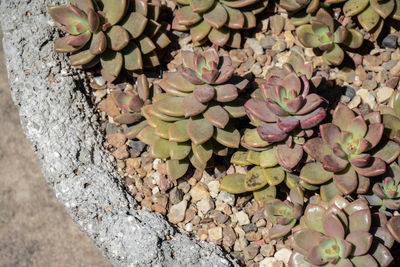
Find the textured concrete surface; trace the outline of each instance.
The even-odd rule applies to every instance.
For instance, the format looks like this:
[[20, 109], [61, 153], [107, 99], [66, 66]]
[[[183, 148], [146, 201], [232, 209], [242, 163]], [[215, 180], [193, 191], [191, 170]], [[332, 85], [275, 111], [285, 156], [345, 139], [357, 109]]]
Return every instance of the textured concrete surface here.
[[44, 176], [56, 193], [57, 197], [72, 218], [110, 260], [115, 266], [230, 266], [235, 264], [219, 247], [193, 239], [171, 227], [160, 215], [146, 210], [136, 210], [134, 200], [124, 192], [118, 180], [118, 175], [109, 157], [102, 144], [103, 136], [98, 131], [94, 114], [86, 99], [85, 92], [85, 76], [71, 68], [65, 56], [53, 52], [53, 41], [59, 36], [59, 32], [55, 29], [46, 13], [47, 6], [57, 2], [48, 0], [12, 0], [0, 2], [0, 19], [4, 37], [3, 41], [13, 101], [19, 106], [20, 116], [23, 130], [33, 147], [40, 162]]
[[30, 144], [22, 132], [17, 108], [12, 102], [8, 85], [3, 52], [0, 43], [0, 155], [0, 266], [30, 266], [34, 267], [51, 266], [65, 267], [70, 266], [95, 266], [104, 267], [112, 265], [102, 255], [85, 234], [79, 230], [77, 226], [67, 214], [62, 204], [58, 202], [53, 191], [46, 182], [41, 172], [39, 164]]

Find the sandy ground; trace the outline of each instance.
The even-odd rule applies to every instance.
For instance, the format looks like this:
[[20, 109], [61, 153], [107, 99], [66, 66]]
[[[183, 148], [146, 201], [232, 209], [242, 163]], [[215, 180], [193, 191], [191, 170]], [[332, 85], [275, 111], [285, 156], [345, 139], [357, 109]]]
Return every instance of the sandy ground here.
[[4, 55], [0, 46], [0, 266], [21, 266], [60, 267], [67, 266], [71, 267], [80, 266], [112, 266], [109, 262], [105, 259], [84, 233], [80, 231], [57, 200], [54, 193], [47, 184], [41, 173], [38, 161], [29, 143], [25, 138], [20, 125], [17, 109], [12, 103], [8, 86], [4, 62]]

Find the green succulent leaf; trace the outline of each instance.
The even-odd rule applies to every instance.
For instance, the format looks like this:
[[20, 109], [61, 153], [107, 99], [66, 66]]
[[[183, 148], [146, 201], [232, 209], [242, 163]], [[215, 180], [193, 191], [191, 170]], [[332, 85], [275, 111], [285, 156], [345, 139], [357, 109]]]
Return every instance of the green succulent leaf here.
[[224, 176], [222, 180], [221, 179], [220, 189], [231, 193], [238, 194], [246, 192], [247, 190], [245, 186], [245, 177], [247, 177], [243, 174], [234, 173], [236, 174], [232, 174]]
[[189, 165], [189, 161], [186, 159], [182, 160], [167, 160], [166, 164], [168, 177], [173, 180], [175, 180], [183, 176], [187, 172]]
[[254, 191], [263, 188], [268, 182], [267, 178], [265, 175], [264, 169], [260, 168], [259, 166], [255, 166], [247, 173], [245, 177], [244, 184], [246, 191]]
[[333, 173], [325, 170], [323, 166], [320, 162], [313, 162], [307, 164], [301, 169], [300, 174], [300, 179], [301, 179], [308, 183], [318, 185], [318, 184], [322, 184], [332, 179], [333, 175]]

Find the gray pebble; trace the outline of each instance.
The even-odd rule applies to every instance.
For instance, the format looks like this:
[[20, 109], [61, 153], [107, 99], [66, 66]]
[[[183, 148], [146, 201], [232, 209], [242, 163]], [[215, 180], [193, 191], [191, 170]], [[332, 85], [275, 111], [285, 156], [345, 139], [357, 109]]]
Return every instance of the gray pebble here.
[[382, 41], [382, 46], [386, 48], [396, 48], [397, 46], [397, 41], [398, 37], [394, 35], [389, 35], [385, 37]]

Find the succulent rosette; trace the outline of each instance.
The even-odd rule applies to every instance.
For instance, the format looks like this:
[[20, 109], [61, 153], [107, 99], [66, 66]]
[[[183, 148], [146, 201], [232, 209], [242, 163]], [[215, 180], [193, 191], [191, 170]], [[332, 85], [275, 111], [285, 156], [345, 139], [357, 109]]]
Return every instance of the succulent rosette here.
[[174, 18], [172, 25], [173, 29], [181, 31], [190, 31], [192, 42], [201, 44], [208, 40], [214, 44], [220, 46], [228, 46], [236, 48], [240, 48], [241, 44], [241, 35], [240, 30], [254, 28], [256, 25], [256, 15], [263, 11], [268, 4], [268, 0], [178, 0], [179, 8]]
[[138, 78], [135, 89], [131, 84], [125, 84], [125, 89], [113, 89], [107, 97], [99, 103], [99, 109], [107, 114], [116, 123], [126, 125], [125, 132], [126, 137], [130, 139], [134, 139], [140, 130], [144, 128], [148, 124], [143, 119], [141, 113], [141, 109], [145, 104], [149, 102], [149, 96], [147, 79], [143, 74]]
[[365, 31], [370, 33], [373, 41], [377, 39], [382, 30], [386, 18], [390, 18], [396, 20], [400, 20], [400, 3], [395, 0], [387, 0], [383, 1], [373, 0], [337, 0], [336, 3], [345, 2], [343, 8], [343, 12], [346, 17], [350, 17], [357, 16], [358, 21]]
[[344, 58], [344, 53], [343, 48], [348, 48], [355, 49], [360, 47], [363, 42], [363, 35], [358, 30], [352, 29], [348, 29], [343, 26], [336, 26], [332, 17], [326, 10], [321, 8], [312, 19], [310, 24], [302, 25], [297, 28], [296, 32], [298, 39], [305, 47], [312, 48], [317, 48], [323, 52], [322, 57], [329, 64], [336, 65], [340, 65]]
[[303, 216], [300, 220], [300, 224], [290, 238], [292, 242], [292, 246], [294, 250], [290, 258], [288, 266], [293, 267], [336, 266], [340, 267], [349, 266], [389, 266], [393, 260], [393, 258], [388, 248], [382, 242], [385, 240], [377, 240], [371, 233], [372, 218], [368, 203], [365, 199], [357, 199], [351, 203], [342, 197], [337, 196], [328, 203], [324, 202], [312, 203], [308, 204]]
[[313, 138], [307, 141], [303, 147], [306, 152], [317, 161], [308, 163], [300, 170], [300, 178], [303, 186], [307, 188], [307, 184], [316, 185], [320, 185], [320, 192], [323, 200], [328, 200], [337, 194], [348, 194], [355, 192], [361, 194], [365, 194], [369, 187], [370, 182], [368, 177], [378, 176], [384, 174], [386, 170], [386, 164], [394, 161], [400, 152], [400, 146], [395, 142], [382, 139], [384, 127], [381, 121], [381, 116], [379, 112], [374, 112], [364, 115], [359, 115], [342, 103], [339, 103], [333, 113], [333, 122], [320, 125], [320, 131], [321, 137]]
[[313, 128], [319, 124], [326, 116], [326, 109], [323, 105], [326, 101], [321, 97], [314, 93], [310, 93], [310, 79], [313, 71], [311, 63], [305, 63], [301, 56], [296, 53], [292, 52], [288, 63], [281, 68], [275, 68], [271, 69], [267, 77], [267, 81], [261, 85], [261, 88], [256, 90], [253, 94], [251, 99], [246, 102], [245, 106], [246, 112], [253, 125], [258, 128], [252, 129], [247, 129], [244, 134], [241, 142], [242, 146], [250, 150], [258, 151], [267, 155], [273, 153], [280, 166], [290, 171], [297, 166], [303, 156], [303, 152], [302, 145], [308, 137], [313, 134]]
[[83, 68], [92, 67], [100, 63], [102, 67], [101, 71], [104, 78], [109, 81], [114, 81], [123, 68], [130, 71], [140, 70], [146, 67], [153, 67], [159, 65], [158, 57], [155, 51], [165, 47], [171, 42], [165, 33], [163, 27], [157, 20], [160, 13], [160, 5], [155, 2], [149, 3], [144, 0], [127, 1], [123, 0], [101, 0], [97, 1], [87, 0], [71, 0], [71, 6], [49, 6], [49, 13], [58, 28], [69, 35], [55, 41], [54, 49], [58, 52], [71, 53], [70, 60], [71, 65]]
[[379, 106], [378, 110], [382, 113], [382, 121], [385, 127], [385, 131], [384, 132], [390, 139], [400, 143], [400, 93], [399, 91], [395, 91], [389, 101], [388, 105], [383, 106]]
[[391, 176], [386, 177], [382, 182], [378, 182], [374, 184], [372, 190], [374, 194], [370, 195], [364, 196], [372, 206], [379, 206], [382, 211], [387, 209], [392, 210], [400, 210], [400, 168], [397, 163], [393, 162], [388, 168], [388, 172]]
[[267, 221], [272, 222], [273, 226], [269, 231], [269, 236], [271, 239], [275, 239], [286, 236], [291, 231], [298, 221], [303, 214], [303, 192], [300, 187], [296, 187], [290, 191], [290, 201], [288, 200], [283, 201], [276, 199], [266, 204], [264, 213]]
[[234, 75], [234, 69], [229, 55], [220, 56], [215, 48], [209, 48], [202, 52], [196, 53], [188, 51], [182, 51], [183, 64], [179, 67], [177, 71], [164, 73], [159, 85], [165, 92], [154, 97], [152, 105], [148, 105], [142, 108], [142, 113], [150, 126], [146, 127], [138, 134], [138, 138], [150, 146], [150, 153], [152, 157], [157, 158], [167, 159], [167, 170], [169, 177], [176, 179], [184, 175], [189, 167], [189, 160], [195, 168], [202, 170], [206, 167], [213, 154], [226, 156], [229, 148], [238, 148], [240, 143], [240, 133], [232, 124], [232, 119], [239, 118], [246, 115], [242, 101], [238, 97], [240, 91], [244, 90], [249, 81]]

